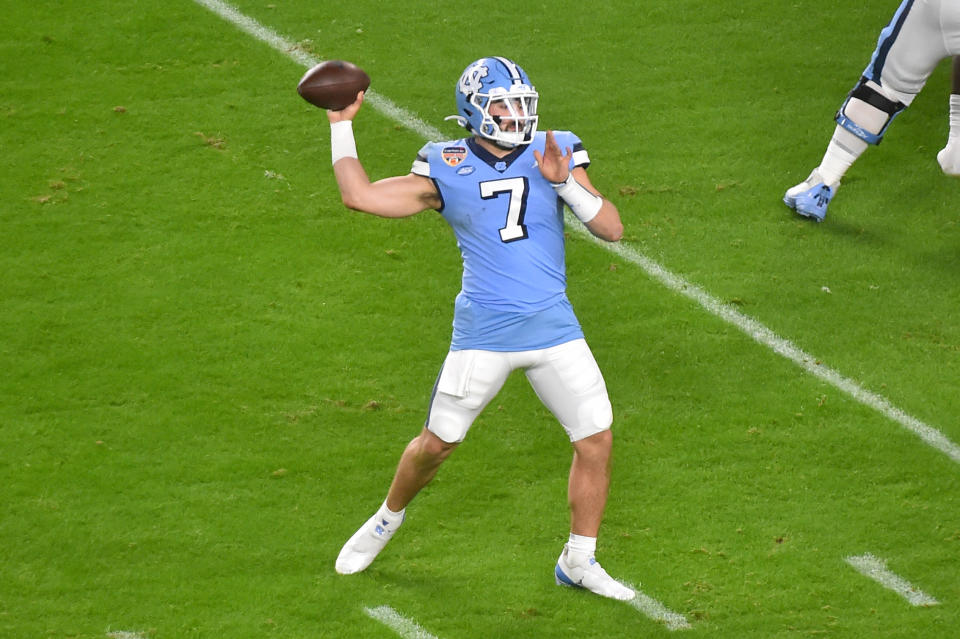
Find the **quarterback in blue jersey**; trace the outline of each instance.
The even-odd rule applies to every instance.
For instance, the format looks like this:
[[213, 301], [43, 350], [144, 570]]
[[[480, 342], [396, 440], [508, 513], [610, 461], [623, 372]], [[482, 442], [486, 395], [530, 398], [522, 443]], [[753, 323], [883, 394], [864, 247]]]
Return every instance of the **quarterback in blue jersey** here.
[[457, 116], [450, 116], [471, 134], [463, 139], [427, 143], [419, 152], [408, 174], [371, 182], [358, 159], [351, 123], [363, 103], [363, 95], [342, 111], [329, 111], [333, 169], [345, 206], [381, 217], [400, 218], [435, 209], [452, 226], [463, 261], [462, 289], [456, 298], [451, 346], [433, 390], [424, 428], [405, 448], [383, 505], [345, 544], [336, 560], [336, 572], [349, 575], [366, 569], [402, 524], [407, 506], [466, 435], [476, 417], [498, 393], [510, 372], [522, 368], [537, 394], [564, 428], [574, 448], [569, 480], [570, 534], [554, 568], [555, 582], [621, 600], [633, 599], [635, 591], [609, 576], [595, 559], [596, 543], [609, 489], [612, 411], [603, 377], [587, 344], [566, 293], [563, 208], [567, 205], [593, 235], [611, 242], [621, 239], [623, 228], [617, 208], [597, 191], [587, 176], [588, 156], [579, 139], [570, 132], [538, 131], [538, 94], [523, 69], [507, 58], [484, 57], [468, 65], [456, 87]]
[[787, 190], [783, 198], [784, 203], [803, 217], [822, 222], [846, 172], [871, 145], [878, 145], [895, 117], [913, 102], [938, 64], [947, 57], [953, 57], [953, 88], [949, 104], [950, 131], [947, 144], [936, 156], [944, 175], [960, 176], [960, 42], [960, 3], [956, 0], [902, 0], [890, 22], [880, 33], [877, 46], [868, 65], [835, 116], [836, 126], [820, 164], [804, 181]]

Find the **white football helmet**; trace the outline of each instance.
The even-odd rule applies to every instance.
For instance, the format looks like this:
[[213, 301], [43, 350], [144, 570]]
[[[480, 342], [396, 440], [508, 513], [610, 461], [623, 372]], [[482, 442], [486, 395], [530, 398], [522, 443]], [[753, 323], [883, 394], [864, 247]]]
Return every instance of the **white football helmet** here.
[[[459, 79], [456, 91], [457, 115], [444, 118], [456, 120], [461, 126], [501, 147], [509, 149], [532, 142], [537, 129], [538, 119], [537, 110], [538, 94], [523, 69], [507, 58], [499, 57], [480, 58], [468, 66]], [[499, 114], [490, 114], [492, 105]], [[508, 125], [505, 130], [501, 125], [504, 121]]]

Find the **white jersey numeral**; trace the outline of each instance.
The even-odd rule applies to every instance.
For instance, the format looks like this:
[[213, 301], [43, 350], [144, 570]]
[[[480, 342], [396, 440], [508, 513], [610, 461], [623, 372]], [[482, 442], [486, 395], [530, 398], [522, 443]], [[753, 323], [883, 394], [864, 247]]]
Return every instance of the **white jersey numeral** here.
[[506, 243], [528, 238], [527, 229], [523, 223], [527, 201], [528, 187], [527, 177], [515, 177], [497, 180], [480, 182], [480, 191], [482, 199], [494, 199], [504, 192], [509, 194], [508, 209], [504, 228], [499, 229], [501, 241]]

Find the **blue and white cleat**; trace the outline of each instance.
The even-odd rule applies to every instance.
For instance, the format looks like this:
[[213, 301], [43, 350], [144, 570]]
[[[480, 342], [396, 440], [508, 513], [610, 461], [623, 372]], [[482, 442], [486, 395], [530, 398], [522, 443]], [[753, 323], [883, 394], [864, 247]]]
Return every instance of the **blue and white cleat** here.
[[630, 588], [625, 586], [611, 577], [592, 556], [580, 562], [572, 559], [569, 554], [566, 544], [557, 562], [555, 572], [556, 584], [561, 585], [586, 589], [602, 596], [623, 601], [632, 600], [637, 594]]
[[353, 574], [364, 570], [370, 565], [394, 534], [402, 522], [391, 525], [388, 521], [375, 514], [348, 540], [341, 550], [335, 564], [336, 572], [340, 574]]
[[822, 222], [826, 215], [828, 206], [836, 191], [836, 186], [832, 187], [824, 183], [818, 172], [815, 168], [807, 180], [789, 189], [785, 194], [783, 200], [786, 205], [797, 212], [801, 216], [813, 219], [817, 222]]

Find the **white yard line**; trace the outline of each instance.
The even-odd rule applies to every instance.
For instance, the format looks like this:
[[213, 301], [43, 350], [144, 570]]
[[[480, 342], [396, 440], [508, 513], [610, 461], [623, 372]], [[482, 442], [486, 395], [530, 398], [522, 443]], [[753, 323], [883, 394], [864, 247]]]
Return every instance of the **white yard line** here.
[[759, 322], [743, 314], [732, 306], [723, 302], [696, 285], [673, 273], [631, 247], [622, 243], [610, 244], [594, 238], [567, 210], [567, 224], [577, 233], [592, 240], [642, 269], [652, 278], [662, 283], [665, 287], [694, 301], [710, 313], [734, 326], [755, 340], [858, 401], [884, 415], [920, 437], [924, 442], [946, 454], [954, 461], [960, 463], [960, 447], [936, 429], [896, 407], [883, 397], [868, 390], [858, 383], [821, 363], [819, 359], [805, 352], [788, 340], [781, 337]]
[[622, 584], [634, 590], [636, 594], [635, 598], [626, 602], [654, 621], [662, 624], [669, 630], [673, 631], [690, 629], [693, 627], [682, 614], [671, 611], [658, 601], [647, 595], [634, 586], [628, 583]]
[[886, 588], [893, 591], [905, 599], [913, 606], [931, 606], [940, 604], [936, 599], [926, 594], [899, 576], [887, 569], [885, 560], [876, 557], [869, 553], [861, 555], [848, 557], [844, 560], [863, 575], [877, 582]]
[[[818, 358], [813, 357], [760, 323], [711, 295], [696, 285], [673, 273], [631, 247], [622, 243], [612, 244], [596, 240], [599, 245], [638, 266], [651, 277], [673, 291], [687, 297], [712, 314], [741, 330], [755, 340], [868, 407], [877, 411], [917, 435], [924, 442], [947, 455], [955, 462], [960, 463], [960, 447], [935, 428], [906, 413], [881, 396], [866, 389], [857, 382], [820, 363]], [[301, 50], [298, 46], [238, 11], [230, 5], [219, 0], [193, 0], [307, 68], [317, 64], [319, 60]], [[371, 90], [366, 97], [370, 105], [399, 124], [431, 140], [444, 139], [442, 133], [409, 112]], [[569, 228], [584, 237], [595, 239], [568, 211], [566, 220]]]
[[193, 0], [198, 4], [202, 5], [250, 35], [286, 55], [295, 61], [306, 67], [311, 67], [320, 62], [310, 55], [300, 49], [297, 45], [242, 13], [228, 3], [217, 0]]
[[426, 631], [413, 621], [404, 617], [392, 608], [388, 606], [381, 606], [374, 608], [363, 608], [366, 614], [386, 626], [405, 639], [437, 639], [435, 636]]
[[[321, 60], [304, 51], [295, 43], [281, 36], [271, 29], [262, 25], [255, 20], [243, 14], [229, 4], [218, 0], [193, 0], [198, 4], [202, 5], [242, 30], [308, 68], [320, 64]], [[444, 136], [439, 130], [424, 122], [416, 116], [373, 90], [368, 90], [365, 94], [365, 102], [394, 121], [430, 140], [440, 141]]]

